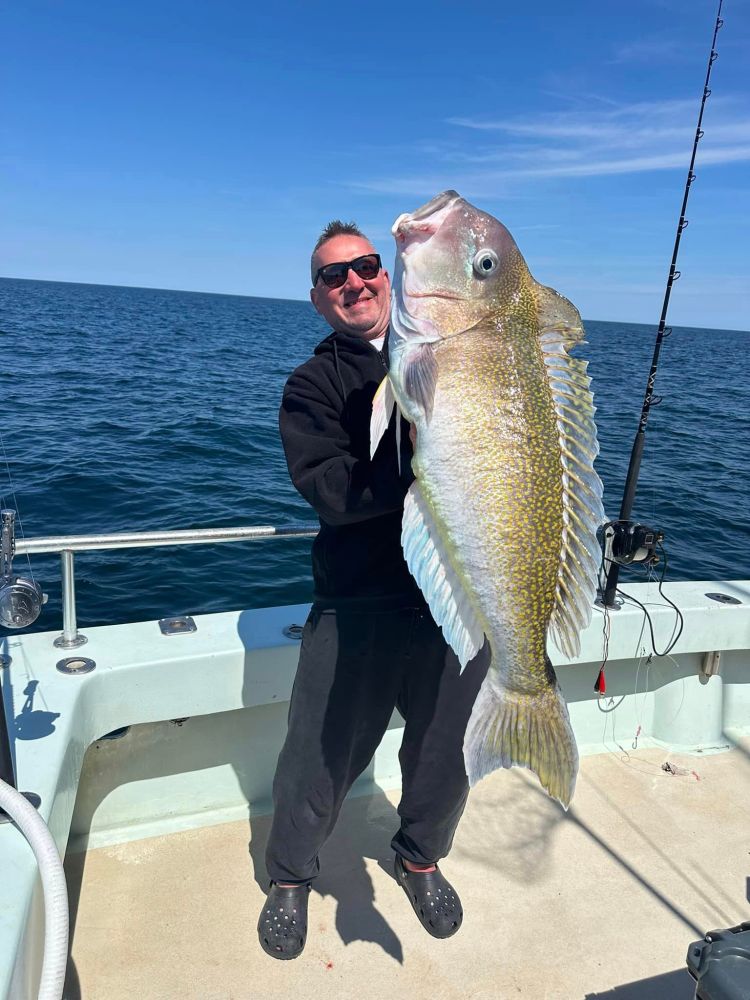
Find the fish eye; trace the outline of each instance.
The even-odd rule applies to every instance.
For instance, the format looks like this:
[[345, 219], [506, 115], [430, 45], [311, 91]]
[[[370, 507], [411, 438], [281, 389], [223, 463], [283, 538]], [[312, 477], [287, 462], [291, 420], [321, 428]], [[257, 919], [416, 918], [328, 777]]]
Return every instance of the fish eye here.
[[473, 268], [475, 273], [482, 278], [486, 277], [494, 272], [499, 267], [499, 262], [497, 254], [492, 249], [481, 249], [475, 256], [473, 262]]

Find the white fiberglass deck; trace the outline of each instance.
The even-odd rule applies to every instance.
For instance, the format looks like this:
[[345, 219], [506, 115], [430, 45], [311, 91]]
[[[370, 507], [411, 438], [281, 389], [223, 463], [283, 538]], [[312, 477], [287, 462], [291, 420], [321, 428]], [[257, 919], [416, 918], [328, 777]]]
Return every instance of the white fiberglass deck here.
[[[255, 925], [262, 902], [263, 850], [269, 823], [265, 817], [107, 847], [69, 857], [67, 867], [75, 922], [66, 993], [67, 1000], [125, 1000], [134, 996], [156, 1000], [251, 1000], [408, 997], [412, 1000], [595, 1000], [690, 1000], [695, 987], [685, 967], [686, 948], [708, 929], [736, 924], [750, 915], [747, 899], [750, 759], [747, 742], [730, 752], [684, 757], [653, 749], [585, 757], [573, 807], [566, 816], [526, 772], [496, 773], [473, 790], [453, 851], [442, 867], [462, 896], [466, 913], [462, 930], [450, 941], [433, 940], [421, 928], [400, 887], [391, 879], [389, 840], [396, 826], [397, 792], [360, 797], [347, 802], [339, 825], [323, 856], [323, 871], [310, 898], [310, 937], [304, 954], [292, 963], [269, 959], [258, 946]], [[667, 759], [679, 770], [675, 776], [660, 769]]]

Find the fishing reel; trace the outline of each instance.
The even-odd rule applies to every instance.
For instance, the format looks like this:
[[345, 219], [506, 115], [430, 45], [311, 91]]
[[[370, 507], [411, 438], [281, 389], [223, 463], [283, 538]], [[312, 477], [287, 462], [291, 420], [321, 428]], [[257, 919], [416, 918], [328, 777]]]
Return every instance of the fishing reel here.
[[12, 562], [15, 551], [15, 523], [16, 511], [3, 509], [0, 513], [1, 526], [0, 543], [0, 625], [12, 629], [20, 629], [32, 624], [39, 616], [42, 606], [47, 600], [47, 595], [43, 593], [40, 586], [34, 580], [13, 573]]
[[660, 560], [657, 550], [664, 538], [663, 532], [642, 524], [628, 521], [619, 520], [604, 524], [605, 558], [620, 565], [630, 565], [634, 563], [646, 565], [654, 565]]

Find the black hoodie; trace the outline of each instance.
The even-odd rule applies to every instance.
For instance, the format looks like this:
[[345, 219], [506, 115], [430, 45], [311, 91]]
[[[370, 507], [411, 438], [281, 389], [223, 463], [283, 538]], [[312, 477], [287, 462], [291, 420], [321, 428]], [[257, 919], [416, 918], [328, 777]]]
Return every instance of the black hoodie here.
[[382, 352], [363, 340], [334, 332], [317, 346], [312, 357], [291, 375], [284, 390], [280, 412], [280, 430], [292, 483], [318, 514], [321, 528], [311, 548], [315, 602], [333, 607], [359, 605], [380, 609], [425, 603], [403, 559], [400, 537], [404, 496], [413, 479], [408, 424], [402, 419], [401, 448], [401, 475], [398, 470], [395, 436], [396, 420], [394, 416], [371, 462], [369, 452], [371, 406], [375, 391], [387, 372], [387, 339]]

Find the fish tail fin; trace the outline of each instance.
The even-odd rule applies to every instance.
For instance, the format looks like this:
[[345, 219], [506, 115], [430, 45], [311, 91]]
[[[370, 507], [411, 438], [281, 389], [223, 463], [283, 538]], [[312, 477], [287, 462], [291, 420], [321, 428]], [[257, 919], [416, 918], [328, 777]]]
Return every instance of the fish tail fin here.
[[470, 785], [474, 785], [483, 777], [496, 769], [522, 765], [534, 772], [547, 792], [567, 809], [573, 796], [578, 768], [578, 753], [565, 702], [556, 682], [536, 695], [501, 690], [501, 693], [488, 677], [478, 694], [467, 728], [463, 746], [465, 763]]

